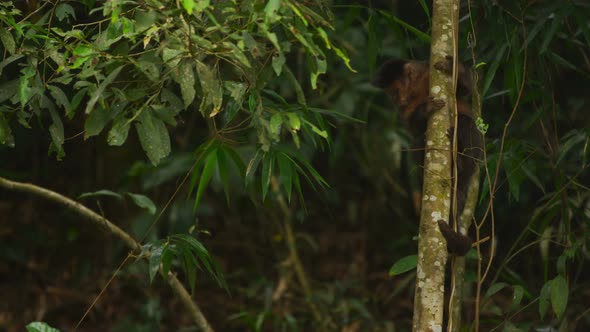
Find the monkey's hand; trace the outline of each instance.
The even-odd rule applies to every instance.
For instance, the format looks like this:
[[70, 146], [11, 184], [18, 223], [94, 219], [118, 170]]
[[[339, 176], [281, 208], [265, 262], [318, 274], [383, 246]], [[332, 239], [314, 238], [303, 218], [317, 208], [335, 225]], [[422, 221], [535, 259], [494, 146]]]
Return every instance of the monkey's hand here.
[[440, 99], [435, 99], [434, 96], [428, 96], [426, 108], [427, 115], [431, 114], [434, 111], [442, 109], [446, 104], [444, 100]]
[[449, 55], [445, 57], [445, 60], [439, 61], [434, 64], [435, 69], [439, 70], [447, 74], [451, 75], [453, 70], [453, 57]]

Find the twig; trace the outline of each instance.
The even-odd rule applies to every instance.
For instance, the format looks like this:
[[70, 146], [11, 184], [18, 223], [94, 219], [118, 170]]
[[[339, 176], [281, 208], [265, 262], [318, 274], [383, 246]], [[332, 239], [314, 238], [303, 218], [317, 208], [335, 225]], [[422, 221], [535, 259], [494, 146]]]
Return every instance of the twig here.
[[178, 279], [174, 273], [168, 271], [168, 276], [167, 280], [169, 285], [177, 295], [181, 301], [188, 311], [194, 322], [199, 326], [202, 331], [207, 332], [212, 332], [214, 331], [204, 316], [198, 305], [193, 301], [190, 295], [186, 289]]

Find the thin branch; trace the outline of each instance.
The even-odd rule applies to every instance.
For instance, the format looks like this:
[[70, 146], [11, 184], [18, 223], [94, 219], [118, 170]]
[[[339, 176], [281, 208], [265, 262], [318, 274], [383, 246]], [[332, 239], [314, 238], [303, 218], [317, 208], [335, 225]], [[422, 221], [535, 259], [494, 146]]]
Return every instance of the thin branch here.
[[193, 301], [190, 295], [186, 289], [178, 279], [174, 273], [170, 272], [169, 271], [167, 280], [169, 285], [177, 295], [181, 301], [188, 311], [194, 322], [199, 326], [202, 331], [207, 332], [213, 332], [213, 329], [204, 316], [198, 305]]

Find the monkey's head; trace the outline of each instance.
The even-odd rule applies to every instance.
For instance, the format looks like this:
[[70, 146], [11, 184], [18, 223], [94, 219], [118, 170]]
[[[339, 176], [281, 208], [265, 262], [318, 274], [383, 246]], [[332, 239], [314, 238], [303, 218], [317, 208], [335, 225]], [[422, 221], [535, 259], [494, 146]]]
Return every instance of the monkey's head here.
[[411, 101], [421, 97], [421, 81], [423, 76], [428, 73], [428, 65], [423, 62], [401, 59], [392, 59], [385, 62], [378, 70], [375, 78], [372, 83], [377, 87], [381, 88], [391, 96], [395, 104], [404, 109]]

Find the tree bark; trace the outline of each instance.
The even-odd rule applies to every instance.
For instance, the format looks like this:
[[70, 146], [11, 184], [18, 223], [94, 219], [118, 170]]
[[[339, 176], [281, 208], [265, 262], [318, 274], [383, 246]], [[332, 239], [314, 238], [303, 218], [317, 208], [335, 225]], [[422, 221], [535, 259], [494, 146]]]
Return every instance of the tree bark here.
[[454, 109], [455, 97], [449, 76], [435, 69], [434, 64], [445, 59], [446, 56], [454, 53], [453, 44], [453, 31], [456, 31], [458, 22], [453, 17], [454, 8], [458, 8], [458, 0], [435, 0], [433, 4], [432, 27], [432, 41], [430, 63], [430, 93], [434, 98], [445, 100], [446, 106], [429, 116], [426, 134], [424, 176], [418, 247], [417, 279], [414, 303], [413, 332], [437, 332], [442, 331], [444, 308], [444, 293], [445, 267], [447, 259], [447, 251], [444, 239], [438, 227], [438, 220], [449, 221], [451, 194], [451, 147], [447, 132], [450, 127], [450, 112]]

